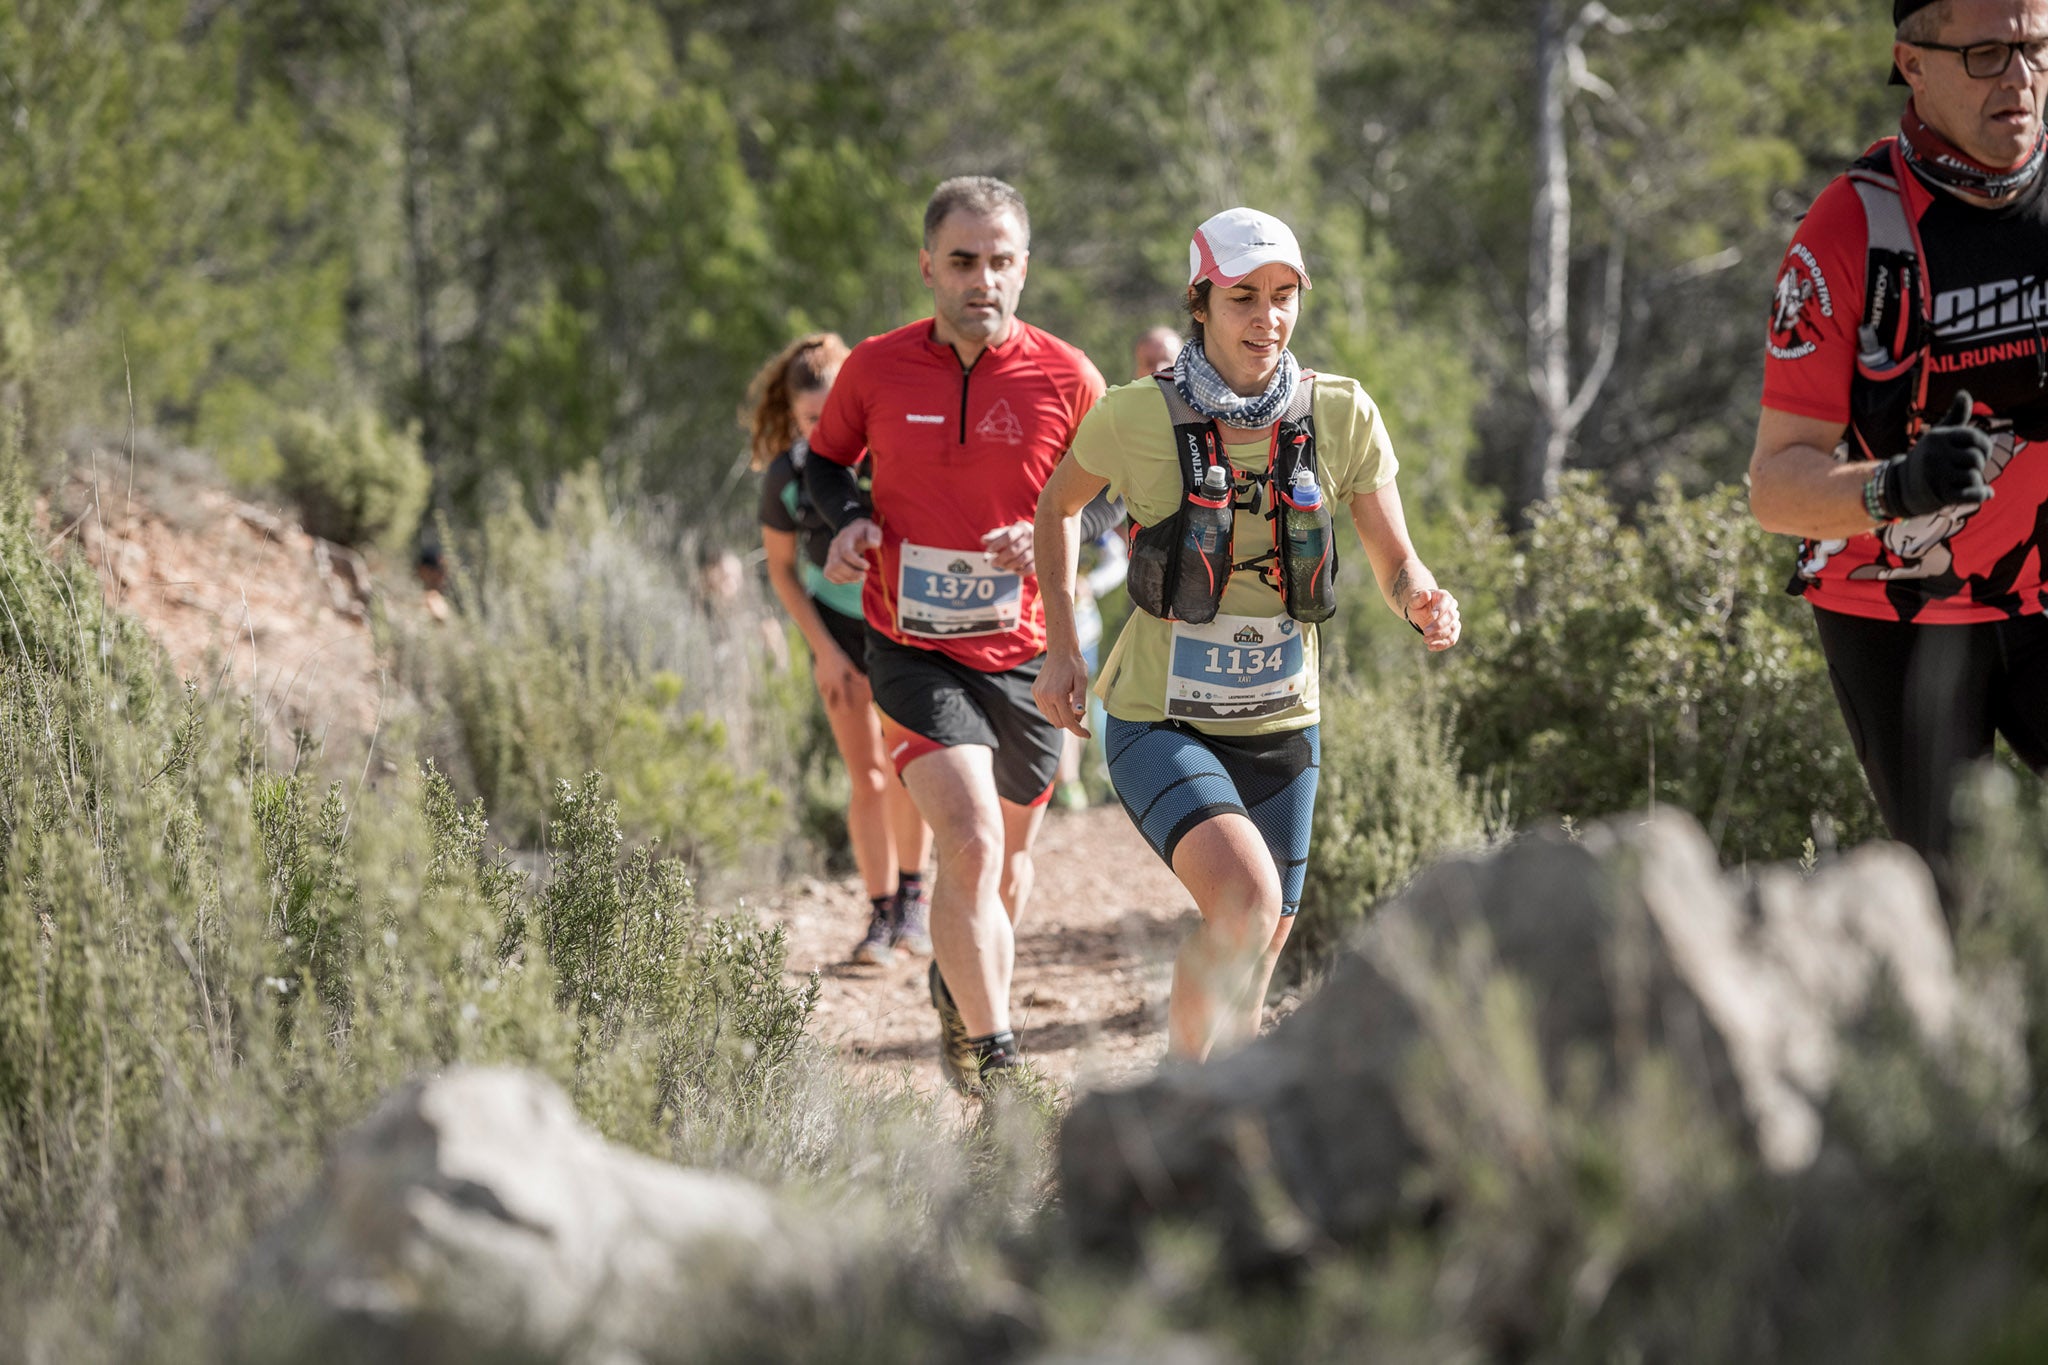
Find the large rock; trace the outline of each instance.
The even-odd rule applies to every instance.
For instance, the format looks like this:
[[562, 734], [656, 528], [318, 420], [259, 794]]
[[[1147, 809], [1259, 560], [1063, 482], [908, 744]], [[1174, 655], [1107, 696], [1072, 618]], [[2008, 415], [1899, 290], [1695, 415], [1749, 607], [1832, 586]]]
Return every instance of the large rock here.
[[232, 1336], [247, 1357], [266, 1357], [287, 1345], [303, 1355], [385, 1360], [442, 1360], [488, 1353], [614, 1362], [633, 1360], [692, 1322], [727, 1319], [757, 1303], [800, 1313], [828, 1298], [847, 1251], [842, 1239], [796, 1223], [766, 1191], [744, 1180], [677, 1167], [611, 1145], [582, 1124], [565, 1094], [545, 1079], [510, 1069], [469, 1069], [406, 1084], [337, 1144], [320, 1185], [297, 1211], [256, 1245], [230, 1303]]
[[[1448, 1122], [1484, 1126], [1486, 1141], [1504, 1152], [1541, 1144], [1540, 1117], [1554, 1101], [1598, 1105], [1658, 1057], [1690, 1091], [1689, 1103], [1770, 1170], [1801, 1169], [1821, 1149], [1823, 1106], [1837, 1075], [1842, 1027], [1865, 1013], [1879, 980], [1888, 979], [1914, 1028], [1937, 1048], [1957, 1029], [1961, 1008], [1952, 951], [1927, 869], [1903, 847], [1872, 844], [1817, 871], [1771, 867], [1752, 877], [1725, 876], [1698, 825], [1676, 813], [1594, 827], [1580, 840], [1533, 835], [1497, 852], [1438, 864], [1381, 913], [1339, 960], [1317, 995], [1267, 1037], [1203, 1067], [1171, 1066], [1135, 1089], [1093, 1094], [1075, 1106], [1061, 1137], [1060, 1169], [1069, 1223], [1084, 1247], [1127, 1251], [1147, 1219], [1163, 1216], [1215, 1225], [1242, 1272], [1290, 1260], [1319, 1243], [1357, 1244], [1397, 1224], [1432, 1217], [1436, 1194], [1420, 1168]], [[1425, 1099], [1418, 1068], [1456, 1104]]]

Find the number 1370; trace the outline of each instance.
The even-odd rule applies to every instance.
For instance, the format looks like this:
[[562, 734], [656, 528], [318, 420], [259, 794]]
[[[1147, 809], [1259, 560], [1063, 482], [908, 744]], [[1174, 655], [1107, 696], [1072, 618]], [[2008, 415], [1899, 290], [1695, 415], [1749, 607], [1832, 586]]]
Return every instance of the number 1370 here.
[[925, 595], [928, 600], [971, 601], [989, 602], [995, 600], [997, 584], [990, 578], [968, 578], [927, 574]]

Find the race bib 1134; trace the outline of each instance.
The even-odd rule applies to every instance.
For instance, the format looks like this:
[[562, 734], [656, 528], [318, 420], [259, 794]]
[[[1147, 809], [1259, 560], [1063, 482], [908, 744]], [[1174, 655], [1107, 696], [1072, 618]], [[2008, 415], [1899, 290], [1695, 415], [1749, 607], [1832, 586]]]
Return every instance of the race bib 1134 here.
[[1290, 711], [1301, 704], [1305, 679], [1305, 653], [1300, 624], [1287, 617], [1218, 616], [1206, 624], [1174, 623], [1164, 711], [1168, 718], [1194, 721], [1258, 719]]

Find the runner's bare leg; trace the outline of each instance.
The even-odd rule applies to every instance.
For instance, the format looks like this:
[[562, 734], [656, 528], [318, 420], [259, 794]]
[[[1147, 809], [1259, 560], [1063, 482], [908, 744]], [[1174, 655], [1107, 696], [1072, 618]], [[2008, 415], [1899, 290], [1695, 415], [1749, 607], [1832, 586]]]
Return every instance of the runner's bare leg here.
[[933, 750], [911, 761], [903, 770], [904, 783], [933, 832], [938, 867], [931, 888], [931, 930], [935, 960], [970, 1037], [982, 1037], [1009, 1030], [1009, 989], [1014, 960], [1012, 920], [1005, 910], [1006, 813], [995, 789], [992, 749], [979, 745], [959, 745]]
[[1244, 1016], [1239, 1022], [1235, 1037], [1241, 1041], [1256, 1037], [1263, 1019], [1263, 1009], [1277, 963], [1295, 921], [1294, 915], [1280, 918], [1276, 928], [1254, 971], [1244, 1002]]
[[1174, 852], [1173, 871], [1194, 897], [1203, 919], [1185, 942], [1177, 958], [1168, 1010], [1168, 1046], [1173, 1056], [1204, 1060], [1216, 1045], [1242, 1037], [1247, 1015], [1254, 1033], [1265, 987], [1289, 922], [1280, 918], [1282, 890], [1278, 873], [1264, 839], [1247, 817], [1230, 812], [1203, 821], [1181, 839]]
[[[891, 764], [888, 768], [889, 780], [887, 799], [890, 825], [899, 868], [903, 871], [922, 872], [929, 860], [933, 841], [931, 831]], [[879, 723], [876, 723], [877, 745], [885, 753], [880, 738]]]
[[849, 842], [868, 898], [890, 895], [897, 886], [899, 855], [888, 803], [889, 790], [898, 783], [887, 754], [866, 680], [862, 679], [835, 703], [826, 702], [827, 717], [849, 777], [850, 795], [846, 818]]
[[1001, 804], [1005, 838], [1003, 878], [1000, 887], [1000, 896], [1012, 927], [1019, 922], [1035, 881], [1035, 867], [1031, 850], [1045, 813], [1046, 805], [1024, 806], [1002, 799]]

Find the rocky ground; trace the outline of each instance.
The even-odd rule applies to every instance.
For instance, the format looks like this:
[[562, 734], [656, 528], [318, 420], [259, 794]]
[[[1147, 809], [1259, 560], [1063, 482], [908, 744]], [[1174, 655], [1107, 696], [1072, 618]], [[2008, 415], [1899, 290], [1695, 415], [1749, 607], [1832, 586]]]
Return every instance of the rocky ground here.
[[164, 649], [177, 675], [249, 700], [274, 749], [290, 755], [297, 732], [338, 762], [356, 764], [409, 700], [393, 685], [368, 625], [368, 605], [374, 595], [402, 596], [404, 610], [438, 609], [408, 579], [373, 578], [370, 563], [354, 552], [311, 536], [280, 510], [237, 499], [190, 470], [181, 477], [158, 464], [143, 467], [139, 480], [110, 459], [77, 467], [44, 509], [52, 549], [74, 540], [98, 574], [108, 599], [135, 618]]

